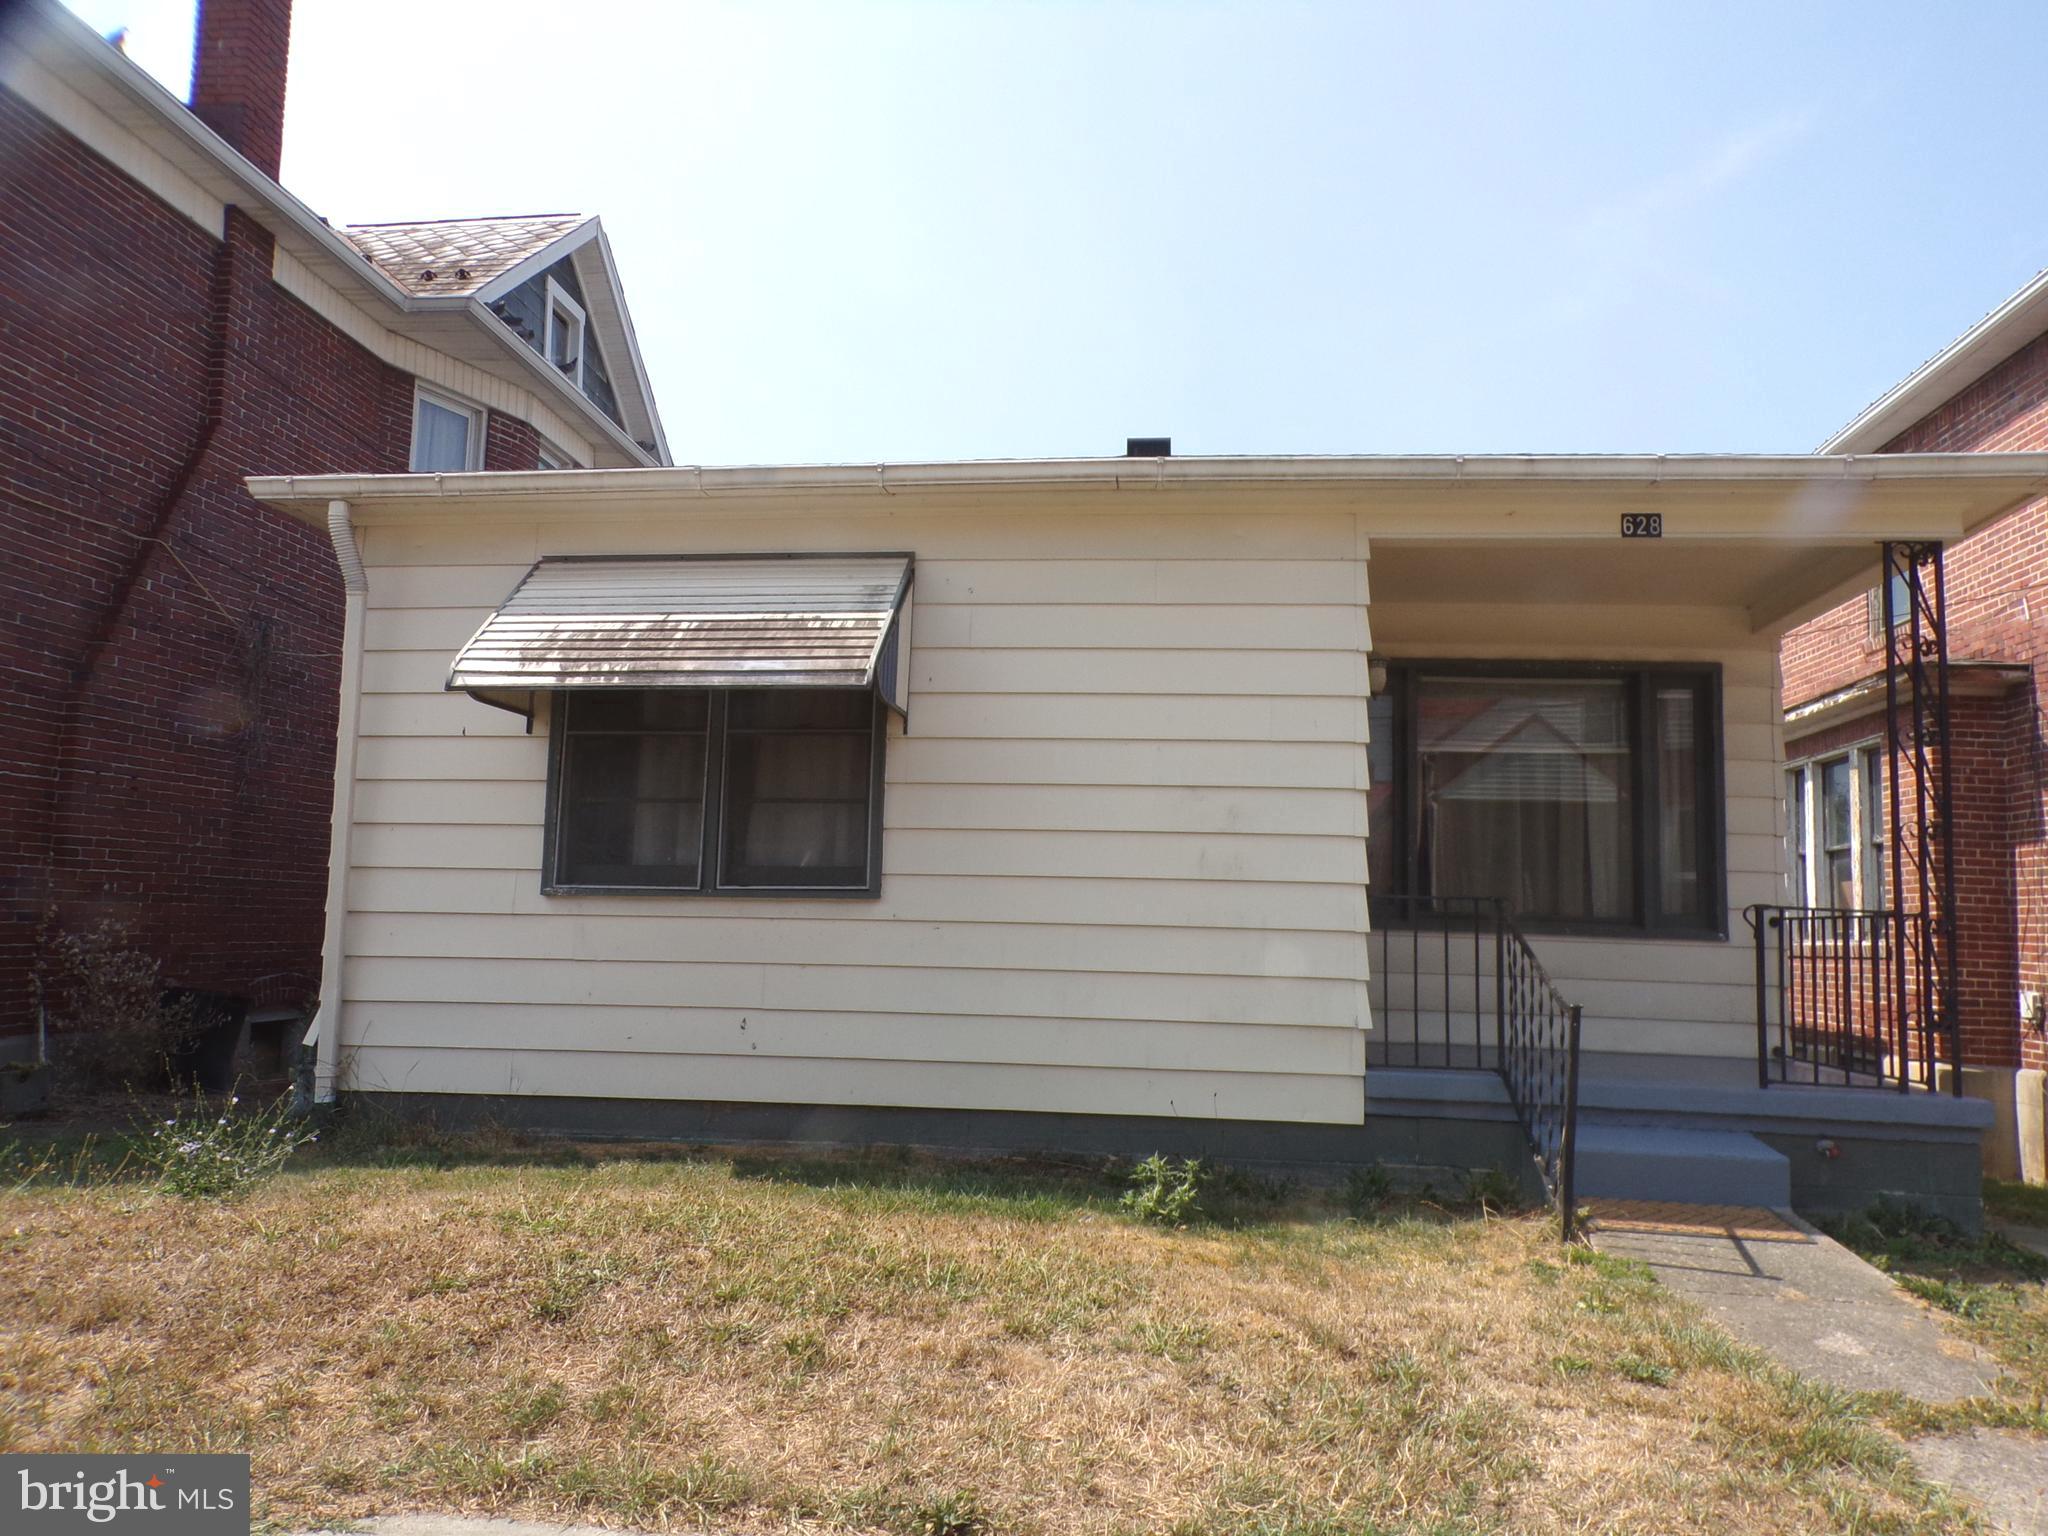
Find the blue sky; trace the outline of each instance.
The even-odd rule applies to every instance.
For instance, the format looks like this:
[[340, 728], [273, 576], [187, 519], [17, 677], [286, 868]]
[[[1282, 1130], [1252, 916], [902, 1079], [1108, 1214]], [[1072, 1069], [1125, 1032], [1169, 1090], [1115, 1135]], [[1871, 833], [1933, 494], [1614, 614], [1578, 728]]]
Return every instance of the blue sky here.
[[[2048, 51], [2048, 5], [1525, 4], [628, 3], [429, 5], [378, 0], [298, 0], [283, 180], [335, 222], [576, 209], [605, 217], [677, 460], [713, 463], [1117, 453], [1128, 434], [1172, 434], [1178, 452], [1805, 451], [2048, 263], [2038, 62]], [[191, 0], [72, 0], [95, 27], [130, 26], [130, 54], [182, 93], [190, 56]]]

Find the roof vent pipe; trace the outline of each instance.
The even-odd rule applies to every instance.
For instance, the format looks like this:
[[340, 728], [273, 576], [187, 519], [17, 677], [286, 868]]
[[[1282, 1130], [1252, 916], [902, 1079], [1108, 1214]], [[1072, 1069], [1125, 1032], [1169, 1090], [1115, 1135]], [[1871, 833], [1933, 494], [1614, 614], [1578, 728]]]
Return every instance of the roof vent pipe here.
[[1172, 441], [1170, 437], [1127, 437], [1126, 457], [1168, 457], [1172, 455]]

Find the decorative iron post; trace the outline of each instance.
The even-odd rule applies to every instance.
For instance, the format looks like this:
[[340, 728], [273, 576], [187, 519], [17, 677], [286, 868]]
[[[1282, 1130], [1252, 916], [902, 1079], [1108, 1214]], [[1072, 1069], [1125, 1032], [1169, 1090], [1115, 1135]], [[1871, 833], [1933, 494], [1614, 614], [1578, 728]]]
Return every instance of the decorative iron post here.
[[1890, 999], [1898, 1022], [1899, 1089], [1910, 1086], [1912, 1057], [1917, 1053], [1930, 1088], [1937, 1086], [1937, 1041], [1944, 1045], [1954, 1094], [1962, 1095], [1962, 1065], [1956, 991], [1957, 962], [1950, 699], [1943, 552], [1939, 541], [1885, 542], [1882, 597], [1885, 625], [1889, 811], [1890, 921], [1895, 926]]

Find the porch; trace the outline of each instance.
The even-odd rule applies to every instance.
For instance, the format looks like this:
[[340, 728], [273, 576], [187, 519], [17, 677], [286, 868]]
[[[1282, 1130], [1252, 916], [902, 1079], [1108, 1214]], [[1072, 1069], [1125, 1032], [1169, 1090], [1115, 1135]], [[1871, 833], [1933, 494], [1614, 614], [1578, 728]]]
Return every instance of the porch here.
[[1548, 978], [1535, 947], [1496, 898], [1375, 898], [1371, 959], [1375, 1028], [1368, 1047], [1366, 1135], [1374, 1158], [1419, 1169], [1533, 1165], [1547, 1195], [1563, 1204], [1594, 1196], [1851, 1213], [1886, 1197], [1908, 1200], [1973, 1228], [1979, 1222], [1980, 1140], [1995, 1118], [1991, 1103], [1960, 1095], [1952, 1045], [1936, 1025], [1933, 927], [1920, 914], [1823, 912], [1772, 907], [1747, 912], [1755, 971], [1756, 1049], [1749, 1055], [1581, 1049], [1582, 1014]]

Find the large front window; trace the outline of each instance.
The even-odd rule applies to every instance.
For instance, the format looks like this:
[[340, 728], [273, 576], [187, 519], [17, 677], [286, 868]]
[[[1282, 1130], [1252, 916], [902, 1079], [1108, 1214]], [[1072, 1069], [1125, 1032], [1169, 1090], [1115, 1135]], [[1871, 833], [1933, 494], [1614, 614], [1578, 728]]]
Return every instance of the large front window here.
[[780, 689], [615, 689], [567, 691], [556, 696], [545, 884], [550, 890], [605, 889], [719, 893], [874, 894], [878, 889], [881, 716], [872, 690]]
[[1499, 897], [1525, 923], [1586, 928], [1718, 931], [1722, 924], [1717, 803], [1717, 679], [1702, 669], [1401, 663], [1388, 667], [1387, 685], [1372, 702], [1372, 883], [1381, 892], [1416, 897]]

